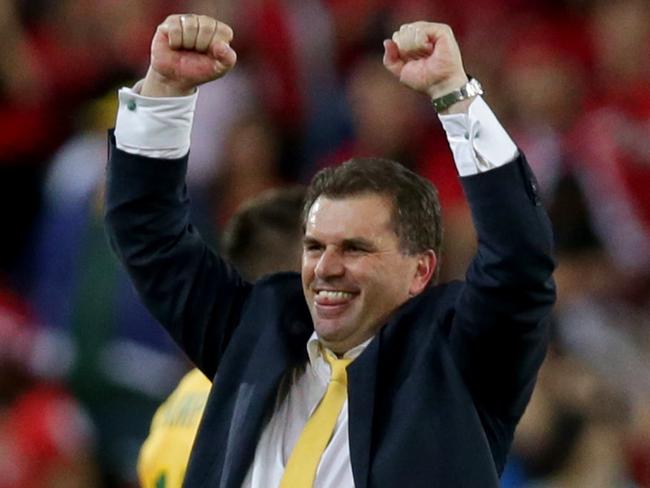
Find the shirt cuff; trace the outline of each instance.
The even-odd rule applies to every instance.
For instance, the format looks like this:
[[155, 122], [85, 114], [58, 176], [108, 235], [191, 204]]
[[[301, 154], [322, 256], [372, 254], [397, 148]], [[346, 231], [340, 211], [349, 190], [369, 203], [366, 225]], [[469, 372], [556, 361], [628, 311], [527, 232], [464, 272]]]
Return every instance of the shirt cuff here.
[[477, 96], [470, 105], [467, 113], [460, 114], [440, 115], [439, 118], [446, 133], [458, 172], [461, 177], [468, 176], [491, 170], [501, 166], [513, 160], [518, 155], [518, 149], [487, 104], [481, 97]]
[[116, 145], [119, 149], [132, 154], [161, 159], [177, 159], [187, 154], [189, 150], [192, 123], [197, 99], [198, 91], [189, 96], [177, 97], [148, 97], [137, 94], [137, 85], [133, 88], [123, 88], [118, 91], [119, 104], [115, 132]]

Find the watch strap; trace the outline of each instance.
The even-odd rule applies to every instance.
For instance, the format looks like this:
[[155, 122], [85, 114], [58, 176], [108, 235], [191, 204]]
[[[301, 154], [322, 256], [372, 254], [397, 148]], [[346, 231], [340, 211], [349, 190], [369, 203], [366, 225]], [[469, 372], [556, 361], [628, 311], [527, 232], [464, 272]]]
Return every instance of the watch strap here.
[[436, 112], [441, 112], [447, 109], [454, 104], [458, 102], [484, 93], [483, 89], [479, 81], [475, 78], [471, 78], [470, 81], [458, 89], [440, 97], [431, 100]]

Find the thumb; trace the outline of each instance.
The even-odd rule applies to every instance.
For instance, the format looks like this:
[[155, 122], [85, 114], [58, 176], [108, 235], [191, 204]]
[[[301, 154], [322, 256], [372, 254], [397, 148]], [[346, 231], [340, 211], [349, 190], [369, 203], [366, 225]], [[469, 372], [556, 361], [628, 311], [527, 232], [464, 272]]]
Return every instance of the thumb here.
[[236, 62], [237, 58], [236, 52], [231, 48], [229, 44], [221, 40], [213, 40], [211, 47], [210, 52], [214, 59], [218, 61], [225, 67], [230, 68], [234, 66]]
[[157, 28], [151, 42], [151, 46], [150, 47], [152, 56], [153, 54], [164, 52], [165, 50], [169, 50], [169, 36], [167, 26], [164, 24], [160, 24]]
[[384, 50], [383, 63], [386, 68], [395, 76], [399, 77], [404, 66], [404, 62], [400, 56], [398, 47], [396, 43], [389, 39], [383, 41]]

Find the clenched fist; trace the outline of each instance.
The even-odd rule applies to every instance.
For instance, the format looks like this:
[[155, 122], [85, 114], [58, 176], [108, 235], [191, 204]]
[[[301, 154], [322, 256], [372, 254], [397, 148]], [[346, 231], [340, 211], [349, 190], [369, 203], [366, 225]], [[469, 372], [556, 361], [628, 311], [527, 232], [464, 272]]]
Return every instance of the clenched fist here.
[[150, 66], [141, 89], [141, 94], [147, 96], [181, 96], [190, 94], [199, 85], [219, 78], [224, 75], [236, 64], [236, 54], [229, 44], [233, 37], [233, 31], [228, 25], [208, 16], [189, 14], [169, 16], [157, 29], [152, 41]]
[[385, 51], [383, 61], [386, 68], [399, 79], [401, 83], [417, 91], [425, 93], [433, 99], [447, 94], [463, 86], [469, 80], [464, 70], [459, 47], [450, 27], [444, 24], [420, 21], [404, 25], [394, 33], [391, 40], [384, 41], [384, 47]]

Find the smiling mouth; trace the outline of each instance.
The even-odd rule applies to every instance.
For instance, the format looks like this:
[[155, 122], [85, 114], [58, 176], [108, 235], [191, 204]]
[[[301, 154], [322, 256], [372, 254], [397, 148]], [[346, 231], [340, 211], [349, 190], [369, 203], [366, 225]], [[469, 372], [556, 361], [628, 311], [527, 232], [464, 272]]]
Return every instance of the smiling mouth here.
[[357, 294], [352, 292], [339, 290], [317, 290], [314, 297], [314, 306], [319, 316], [324, 319], [333, 319], [346, 311], [349, 307]]
[[317, 301], [336, 303], [344, 302], [349, 300], [353, 298], [354, 294], [350, 292], [334, 290], [320, 290], [315, 294]]

